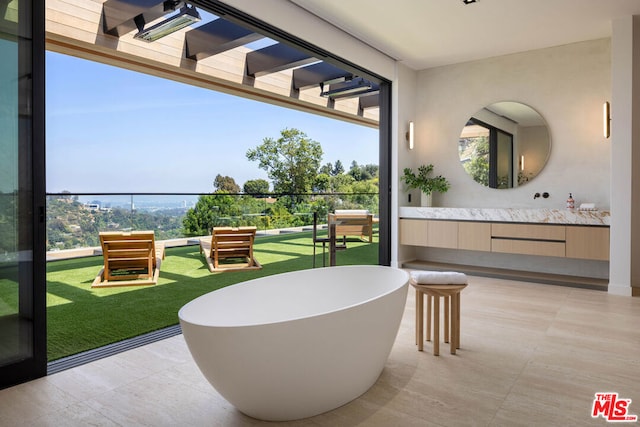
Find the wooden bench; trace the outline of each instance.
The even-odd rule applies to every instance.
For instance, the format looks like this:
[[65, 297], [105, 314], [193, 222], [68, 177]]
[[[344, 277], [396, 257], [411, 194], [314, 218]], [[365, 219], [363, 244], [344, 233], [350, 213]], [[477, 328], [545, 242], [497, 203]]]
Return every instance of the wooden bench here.
[[[200, 240], [200, 252], [205, 254], [205, 256], [210, 272], [221, 271], [230, 271], [250, 269], [261, 269], [262, 267], [253, 256], [253, 246], [257, 229], [254, 225], [245, 227], [213, 227], [211, 239], [205, 238]], [[244, 263], [238, 263], [222, 264], [221, 260], [240, 258], [244, 259]]]
[[131, 232], [100, 232], [99, 236], [103, 254], [104, 265], [93, 282], [92, 287], [128, 286], [135, 285], [145, 285], [156, 284], [159, 276], [161, 261], [164, 257], [164, 246], [156, 243], [153, 231], [133, 231]]
[[328, 213], [328, 220], [329, 224], [334, 223], [336, 224], [336, 236], [356, 236], [362, 239], [366, 239], [370, 243], [372, 242], [373, 230], [373, 214], [372, 214], [365, 210], [336, 210], [335, 213]]

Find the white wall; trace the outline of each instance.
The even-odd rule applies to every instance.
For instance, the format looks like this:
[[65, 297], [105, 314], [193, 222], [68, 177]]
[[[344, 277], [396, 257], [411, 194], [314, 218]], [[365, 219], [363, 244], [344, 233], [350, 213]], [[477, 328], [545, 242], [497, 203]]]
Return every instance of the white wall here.
[[640, 185], [640, 140], [640, 16], [631, 16], [613, 20], [612, 53], [612, 106], [611, 110], [612, 176], [611, 184], [612, 204], [610, 260], [610, 275], [609, 292], [622, 295], [630, 295], [634, 291], [640, 295], [640, 267], [637, 263], [638, 258], [637, 254], [640, 249], [640, 198], [637, 193]]
[[[436, 174], [443, 174], [453, 184], [448, 193], [434, 197], [435, 204], [440, 206], [465, 207], [563, 208], [570, 191], [578, 203], [593, 202], [602, 210], [610, 207], [610, 142], [602, 136], [602, 103], [611, 99], [611, 72], [610, 39], [602, 39], [424, 70], [418, 73], [416, 93], [416, 132], [417, 138], [415, 154], [400, 165], [400, 170], [405, 166], [416, 167], [421, 164], [434, 163]], [[488, 189], [474, 182], [464, 171], [459, 162], [457, 150], [458, 136], [468, 118], [483, 107], [497, 101], [519, 101], [532, 107], [543, 116], [550, 128], [551, 152], [548, 163], [539, 175], [530, 182], [517, 188], [505, 190]], [[532, 199], [535, 192], [549, 192], [552, 196], [547, 199]]]
[[[398, 63], [392, 85], [392, 136], [392, 177], [401, 175], [404, 165], [410, 164], [415, 154], [413, 150], [409, 150], [406, 135], [409, 121], [416, 121], [416, 102], [415, 92], [418, 73]], [[395, 178], [392, 182], [392, 237], [391, 260], [391, 266], [399, 266], [401, 262], [415, 257], [413, 248], [399, 245], [398, 214], [398, 205], [408, 205], [408, 194], [404, 190], [404, 184]], [[420, 196], [417, 191], [413, 191], [412, 201], [419, 201]]]

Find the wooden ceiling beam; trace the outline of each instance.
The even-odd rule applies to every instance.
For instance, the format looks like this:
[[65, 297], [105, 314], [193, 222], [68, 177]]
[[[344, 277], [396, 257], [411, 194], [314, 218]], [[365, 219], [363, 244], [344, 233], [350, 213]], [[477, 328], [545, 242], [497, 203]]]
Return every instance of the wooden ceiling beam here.
[[293, 70], [293, 87], [298, 90], [312, 87], [324, 83], [335, 81], [342, 81], [346, 79], [350, 79], [354, 77], [352, 73], [344, 70], [325, 62], [321, 62]]
[[246, 65], [247, 75], [253, 77], [259, 77], [264, 75], [281, 71], [312, 63], [319, 60], [299, 50], [280, 43], [272, 45], [258, 50], [250, 52], [246, 55]]
[[376, 107], [379, 107], [379, 95], [380, 94], [376, 93], [371, 95], [367, 95], [359, 97], [359, 108], [363, 110]]
[[195, 60], [201, 60], [210, 56], [239, 47], [260, 39], [264, 38], [264, 36], [226, 20], [220, 18], [186, 32], [186, 57]]

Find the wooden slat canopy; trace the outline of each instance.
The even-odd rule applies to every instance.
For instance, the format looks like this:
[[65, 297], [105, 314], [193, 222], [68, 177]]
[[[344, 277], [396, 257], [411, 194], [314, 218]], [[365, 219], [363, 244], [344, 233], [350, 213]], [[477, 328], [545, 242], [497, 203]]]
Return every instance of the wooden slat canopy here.
[[341, 79], [348, 80], [360, 77], [282, 43], [255, 49], [245, 46], [266, 37], [230, 21], [212, 15], [201, 9], [202, 22], [175, 32], [150, 43], [133, 38], [141, 22], [147, 27], [163, 21], [184, 5], [184, 1], [164, 0], [46, 0], [46, 41], [48, 50], [71, 55], [210, 89], [373, 127], [378, 127], [379, 104], [368, 98], [362, 101], [356, 96], [345, 98], [320, 96], [322, 86], [326, 87]]
[[187, 58], [195, 60], [201, 60], [228, 50], [230, 50], [264, 38], [264, 36], [242, 27], [226, 20], [220, 18], [186, 32], [185, 36], [187, 53], [186, 54]]

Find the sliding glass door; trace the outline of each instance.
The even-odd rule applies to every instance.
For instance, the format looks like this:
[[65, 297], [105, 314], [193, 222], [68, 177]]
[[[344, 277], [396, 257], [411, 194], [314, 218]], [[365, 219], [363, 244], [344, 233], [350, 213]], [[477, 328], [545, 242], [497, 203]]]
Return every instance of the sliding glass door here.
[[46, 374], [45, 276], [43, 243], [44, 219], [44, 127], [43, 34], [43, 2], [34, 2], [33, 7], [30, 0], [0, 0], [0, 101], [0, 388]]

